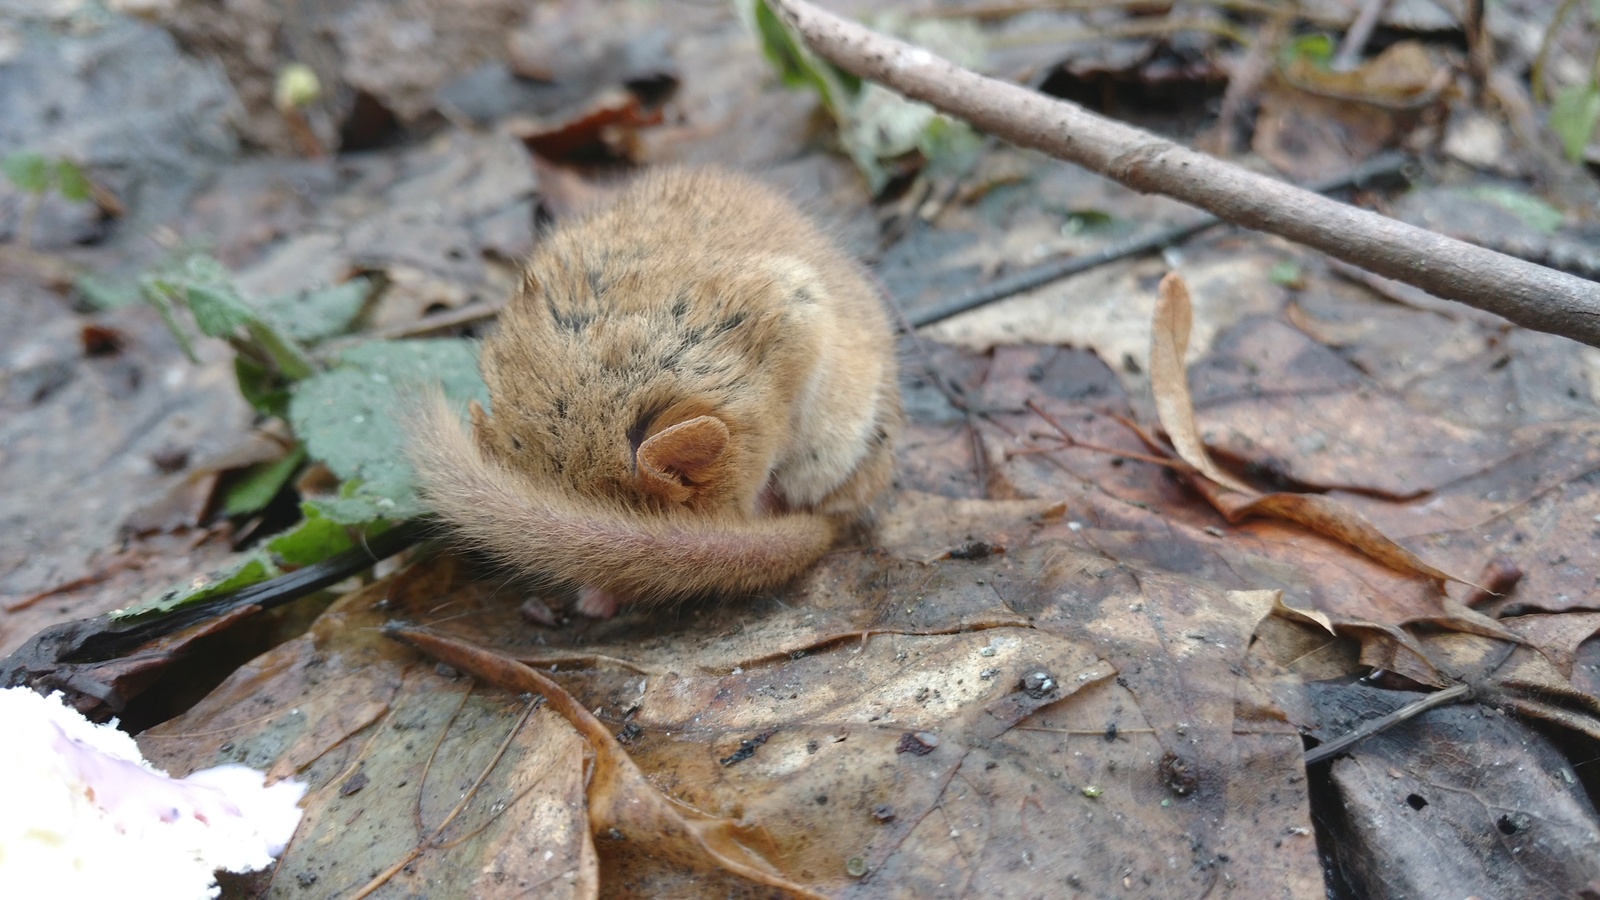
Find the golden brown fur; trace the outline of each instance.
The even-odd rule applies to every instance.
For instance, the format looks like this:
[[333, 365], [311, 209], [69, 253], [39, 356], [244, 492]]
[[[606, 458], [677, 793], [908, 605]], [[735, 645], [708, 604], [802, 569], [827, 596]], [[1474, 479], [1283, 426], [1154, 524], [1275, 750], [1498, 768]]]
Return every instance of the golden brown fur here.
[[604, 616], [617, 602], [756, 590], [789, 580], [822, 555], [844, 525], [863, 515], [887, 487], [892, 473], [891, 441], [901, 419], [890, 330], [879, 299], [862, 272], [781, 196], [742, 176], [716, 171], [666, 170], [643, 176], [606, 209], [560, 228], [543, 240], [527, 267], [523, 285], [483, 348], [482, 369], [490, 391], [492, 415], [474, 407], [471, 437], [456, 412], [436, 401], [416, 420], [413, 458], [426, 502], [467, 540], [516, 566], [583, 584], [580, 609]]

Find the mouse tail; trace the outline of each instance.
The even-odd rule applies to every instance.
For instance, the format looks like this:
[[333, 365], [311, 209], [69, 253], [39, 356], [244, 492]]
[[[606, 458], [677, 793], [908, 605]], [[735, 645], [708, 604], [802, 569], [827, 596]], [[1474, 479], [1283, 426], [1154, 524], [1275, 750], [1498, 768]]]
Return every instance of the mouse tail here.
[[440, 394], [418, 405], [412, 417], [411, 456], [423, 501], [470, 546], [482, 549], [519, 570], [542, 572], [634, 602], [674, 599], [703, 593], [756, 591], [785, 583], [801, 573], [826, 552], [838, 537], [838, 525], [830, 517], [809, 513], [793, 513], [758, 519], [709, 519], [686, 516], [644, 516], [613, 504], [574, 496], [553, 486], [545, 488], [522, 478], [486, 454]]

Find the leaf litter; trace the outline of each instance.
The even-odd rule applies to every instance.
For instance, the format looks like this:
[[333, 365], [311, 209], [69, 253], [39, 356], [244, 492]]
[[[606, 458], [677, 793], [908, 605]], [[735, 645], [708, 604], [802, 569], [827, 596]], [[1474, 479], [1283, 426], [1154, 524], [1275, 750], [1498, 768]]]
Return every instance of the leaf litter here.
[[[1277, 285], [1265, 277], [1283, 248], [1232, 236], [1200, 245], [1184, 263], [1201, 308], [1197, 346], [1183, 351], [1171, 305], [1156, 319], [1165, 361], [1142, 352], [1147, 312], [1161, 301], [1148, 261], [1112, 267], [1090, 278], [1109, 313], [1057, 316], [1100, 353], [1032, 344], [963, 323], [968, 351], [918, 344], [900, 496], [882, 515], [870, 547], [842, 547], [793, 589], [741, 603], [638, 611], [612, 621], [535, 627], [516, 612], [524, 591], [495, 577], [472, 577], [449, 555], [424, 560], [343, 597], [305, 632], [246, 665], [197, 706], [141, 737], [155, 759], [180, 770], [231, 758], [314, 781], [306, 827], [271, 879], [277, 894], [430, 893], [695, 896], [789, 885], [830, 895], [1028, 890], [1315, 895], [1324, 886], [1314, 833], [1336, 834], [1349, 870], [1416, 873], [1419, 843], [1482, 862], [1498, 893], [1517, 894], [1593, 878], [1593, 816], [1564, 740], [1595, 735], [1591, 658], [1592, 404], [1523, 404], [1520, 420], [1463, 415], [1448, 400], [1486, 383], [1533, 401], [1582, 370], [1582, 356], [1538, 355], [1512, 333], [1509, 365], [1497, 365], [1492, 326], [1426, 312], [1365, 309], [1419, 335], [1417, 370], [1439, 373], [1432, 386], [1383, 367], [1382, 333], [1282, 315], [1286, 295], [1321, 314], [1322, 265], [1297, 259], [1300, 280]], [[532, 237], [533, 176], [506, 193], [472, 193], [451, 159], [502, 160], [489, 169], [533, 172], [525, 157], [455, 137], [416, 156], [415, 179], [360, 162], [367, 199], [313, 225], [311, 239], [281, 243], [241, 281], [254, 296], [300, 296], [360, 272], [390, 280], [392, 324], [499, 289], [493, 256]], [[1372, 735], [1334, 763], [1333, 784], [1352, 813], [1337, 832], [1310, 812], [1325, 805], [1301, 763], [1302, 734], [1329, 741], [1409, 696], [1393, 689], [1351, 714], [1329, 712], [1325, 698], [1356, 695], [1348, 680], [1378, 670], [1384, 688], [1468, 684], [1475, 702], [1431, 711], [1425, 726]], [[402, 478], [353, 431], [312, 454], [335, 459], [346, 490], [309, 503], [304, 541], [351, 541], [328, 511], [365, 520]], [[334, 426], [368, 414], [355, 390], [417, 358], [405, 347], [390, 361], [334, 352], [332, 369], [292, 388], [303, 417]], [[1380, 830], [1410, 814], [1493, 828], [1503, 848]], [[1555, 772], [1478, 805], [1444, 803], [1489, 773]], [[1464, 582], [1495, 558], [1510, 559], [1525, 575], [1506, 598], [1484, 597]], [[444, 667], [382, 637], [393, 622], [455, 655]], [[1544, 721], [1560, 739], [1513, 758], [1525, 719]], [[1495, 866], [1538, 839], [1549, 842], [1540, 866]], [[550, 676], [546, 705], [529, 700], [520, 664]], [[1019, 184], [1067, 184], [1037, 160], [1023, 161]], [[1042, 217], [997, 246], [1012, 252], [1053, 223]], [[376, 323], [346, 292], [340, 328]], [[450, 196], [445, 216], [385, 210]], [[1414, 769], [1415, 733], [1433, 734], [1439, 750]], [[1545, 830], [1525, 812], [1558, 794]], [[1259, 269], [1259, 285], [1228, 295], [1243, 268]], [[314, 556], [289, 543], [274, 548], [290, 566]], [[1075, 66], [1104, 66], [1092, 52], [1072, 50]], [[979, 270], [1009, 261], [966, 250]], [[1056, 194], [1060, 210], [1083, 209], [1079, 198]], [[289, 334], [312, 345], [332, 330]], [[468, 377], [470, 358], [442, 367]]]

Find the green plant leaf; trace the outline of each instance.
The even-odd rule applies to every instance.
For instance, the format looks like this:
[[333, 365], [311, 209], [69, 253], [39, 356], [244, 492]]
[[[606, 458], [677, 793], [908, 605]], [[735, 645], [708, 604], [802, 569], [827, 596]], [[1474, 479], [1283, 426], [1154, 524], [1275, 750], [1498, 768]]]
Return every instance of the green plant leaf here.
[[1293, 261], [1284, 260], [1274, 264], [1269, 272], [1269, 278], [1274, 284], [1284, 287], [1299, 289], [1305, 287], [1305, 275], [1299, 264]]
[[83, 274], [75, 280], [73, 287], [84, 300], [98, 310], [109, 310], [122, 308], [138, 302], [141, 298], [140, 286], [137, 281], [132, 281], [108, 278], [93, 274]]
[[27, 151], [19, 151], [6, 156], [0, 163], [0, 169], [8, 180], [19, 189], [29, 193], [42, 194], [50, 189], [52, 181], [52, 173], [50, 165], [42, 155]]
[[266, 323], [258, 319], [251, 319], [246, 328], [252, 344], [269, 358], [284, 377], [291, 381], [298, 381], [309, 377], [317, 371], [316, 365], [307, 353], [292, 339], [280, 333]]
[[[355, 545], [349, 530], [344, 525], [323, 516], [316, 505], [302, 504], [303, 519], [297, 525], [267, 542], [265, 547], [242, 557], [231, 567], [173, 588], [158, 596], [113, 613], [112, 617], [117, 620], [166, 612], [224, 595], [283, 574], [284, 568], [300, 568], [320, 562]], [[367, 534], [375, 534], [379, 530], [369, 529]]]
[[178, 342], [182, 351], [191, 363], [198, 364], [199, 361], [194, 349], [193, 339], [177, 316], [174, 298], [177, 293], [177, 287], [163, 277], [155, 276], [146, 276], [140, 279], [140, 290], [142, 295], [157, 311], [170, 332]]
[[1592, 82], [1586, 85], [1577, 85], [1566, 88], [1558, 94], [1552, 104], [1549, 115], [1551, 127], [1561, 141], [1569, 161], [1576, 163], [1582, 160], [1586, 149], [1600, 123], [1600, 83]]
[[1320, 68], [1327, 68], [1336, 51], [1336, 44], [1329, 35], [1318, 33], [1299, 36], [1292, 40], [1283, 48], [1281, 59], [1286, 67], [1298, 62]]
[[361, 491], [358, 483], [354, 483], [352, 493], [348, 496], [313, 498], [307, 501], [307, 506], [313, 508], [328, 520], [344, 526], [371, 526], [377, 523], [395, 520], [397, 505], [393, 500], [375, 493]]
[[1503, 185], [1483, 185], [1470, 190], [1472, 196], [1493, 204], [1515, 215], [1525, 224], [1546, 233], [1555, 233], [1564, 222], [1564, 214], [1553, 205], [1526, 191]]
[[333, 370], [310, 377], [294, 386], [289, 411], [290, 424], [312, 455], [348, 484], [340, 499], [320, 498], [310, 501], [325, 517], [346, 524], [411, 518], [424, 512], [414, 487], [414, 474], [406, 458], [403, 423], [409, 402], [431, 386], [442, 386], [448, 398], [464, 406], [470, 398], [487, 402], [487, 391], [478, 372], [475, 344], [459, 339], [373, 342], [343, 352]]
[[323, 516], [317, 508], [310, 504], [302, 504], [303, 519], [297, 527], [271, 540], [267, 546], [283, 566], [289, 568], [299, 568], [319, 562], [333, 555], [356, 546], [346, 527]]
[[183, 296], [201, 332], [207, 336], [234, 339], [256, 318], [249, 308], [231, 287], [203, 284], [188, 284]]
[[170, 611], [219, 596], [267, 580], [281, 573], [263, 554], [255, 553], [243, 558], [231, 568], [174, 588], [161, 595], [112, 613], [112, 618], [117, 620]]
[[983, 136], [966, 123], [941, 114], [930, 121], [918, 136], [916, 146], [927, 161], [927, 171], [931, 174], [948, 174], [953, 176], [969, 170], [982, 152]]
[[282, 333], [263, 318], [238, 290], [229, 271], [216, 259], [197, 253], [161, 275], [145, 278], [145, 296], [160, 309], [169, 327], [185, 345], [186, 353], [194, 359], [187, 332], [178, 324], [175, 301], [181, 298], [202, 334], [229, 339], [241, 358], [249, 357], [256, 369], [276, 370], [274, 377], [263, 377], [259, 371], [249, 371], [252, 382], [248, 388], [241, 379], [241, 390], [262, 400], [275, 388], [276, 375], [293, 382], [308, 377], [317, 370], [314, 362], [292, 337]]
[[300, 342], [311, 344], [347, 333], [364, 308], [371, 289], [370, 281], [363, 278], [355, 278], [340, 284], [317, 290], [273, 297], [262, 300], [259, 305], [263, 319], [271, 323], [278, 332]]
[[242, 396], [262, 415], [286, 419], [290, 394], [289, 389], [273, 371], [258, 361], [236, 354], [234, 363], [236, 380]]
[[785, 87], [814, 89], [834, 119], [842, 121], [847, 105], [861, 89], [861, 80], [811, 53], [789, 30], [764, 0], [753, 0], [755, 25], [763, 54], [777, 71]]
[[223, 496], [223, 512], [230, 517], [255, 513], [266, 507], [279, 493], [305, 459], [304, 447], [297, 447], [282, 459], [259, 463], [246, 468], [231, 481]]
[[[753, 23], [764, 54], [787, 87], [814, 90], [836, 123], [841, 148], [857, 166], [875, 195], [889, 183], [892, 171], [906, 171], [906, 166], [892, 164], [914, 153], [920, 154], [928, 175], [963, 171], [981, 149], [982, 138], [967, 125], [940, 114], [931, 107], [874, 84], [866, 83], [811, 53], [763, 0], [752, 0]], [[968, 68], [980, 68], [986, 52], [984, 33], [972, 23], [887, 15], [879, 17], [875, 25]]]
[[82, 168], [70, 160], [62, 159], [55, 164], [55, 184], [58, 192], [64, 199], [74, 202], [85, 202], [91, 199], [93, 192], [92, 183]]
[[1110, 229], [1116, 224], [1115, 218], [1101, 209], [1069, 209], [1059, 231], [1065, 236], [1080, 235]]

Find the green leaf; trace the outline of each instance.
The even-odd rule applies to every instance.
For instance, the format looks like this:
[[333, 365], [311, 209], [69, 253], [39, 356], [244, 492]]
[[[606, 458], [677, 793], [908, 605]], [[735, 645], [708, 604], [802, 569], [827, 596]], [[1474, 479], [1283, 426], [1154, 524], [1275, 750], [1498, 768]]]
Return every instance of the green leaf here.
[[1561, 141], [1569, 161], [1576, 163], [1582, 160], [1586, 149], [1600, 123], [1600, 83], [1592, 82], [1586, 85], [1576, 85], [1563, 89], [1553, 101], [1550, 112], [1550, 126]]
[[32, 152], [20, 151], [10, 154], [0, 161], [0, 169], [8, 180], [18, 188], [29, 193], [42, 194], [50, 189], [52, 181], [52, 173], [50, 165], [42, 155]]
[[1472, 196], [1493, 204], [1515, 215], [1525, 224], [1546, 233], [1555, 233], [1564, 222], [1564, 214], [1553, 205], [1530, 193], [1513, 187], [1501, 185], [1485, 185], [1475, 188], [1470, 192]]
[[184, 606], [210, 599], [267, 580], [281, 573], [263, 554], [255, 553], [244, 558], [231, 568], [174, 588], [159, 596], [124, 609], [111, 613], [113, 619], [127, 619], [149, 614], [169, 612]]
[[347, 528], [323, 516], [317, 508], [310, 504], [301, 504], [304, 517], [298, 526], [271, 540], [267, 546], [283, 566], [290, 568], [298, 568], [317, 563], [333, 555], [355, 546]]
[[1290, 41], [1283, 51], [1283, 60], [1286, 65], [1299, 61], [1321, 68], [1326, 68], [1331, 61], [1336, 51], [1336, 44], [1329, 35], [1319, 33], [1300, 36]]
[[241, 353], [254, 354], [269, 362], [286, 378], [292, 381], [308, 377], [317, 370], [309, 355], [290, 337], [281, 333], [265, 320], [238, 290], [228, 269], [215, 259], [198, 253], [188, 260], [180, 277], [186, 287], [185, 298], [198, 327], [208, 336], [228, 338]]
[[1295, 261], [1280, 261], [1273, 266], [1269, 272], [1269, 279], [1276, 285], [1298, 289], [1305, 287], [1305, 278], [1303, 270]]
[[222, 287], [209, 284], [191, 284], [186, 287], [184, 298], [201, 332], [209, 337], [234, 338], [256, 318], [230, 286]]
[[223, 496], [223, 512], [230, 517], [255, 513], [266, 507], [279, 493], [305, 459], [304, 447], [297, 447], [281, 460], [258, 463], [245, 469], [231, 481]]
[[1064, 236], [1078, 235], [1107, 229], [1116, 223], [1114, 219], [1109, 213], [1102, 210], [1092, 209], [1069, 210], [1060, 230]]
[[344, 283], [317, 290], [268, 298], [259, 302], [262, 318], [271, 323], [278, 332], [300, 342], [311, 344], [347, 333], [365, 306], [371, 287], [368, 279], [356, 278]]
[[[880, 192], [891, 178], [891, 171], [905, 167], [885, 164], [919, 152], [925, 162], [926, 175], [963, 172], [982, 147], [982, 139], [970, 126], [944, 116], [926, 104], [908, 99], [876, 84], [866, 83], [810, 52], [763, 0], [752, 0], [753, 22], [763, 53], [787, 87], [814, 90], [837, 124], [841, 148], [863, 174], [874, 194]], [[980, 68], [986, 52], [984, 33], [973, 23], [881, 15], [877, 26], [968, 68]]]
[[84, 300], [98, 310], [111, 310], [125, 307], [137, 302], [141, 299], [140, 285], [135, 281], [112, 279], [92, 274], [86, 274], [77, 278], [73, 287]]
[[405, 454], [406, 435], [402, 424], [410, 401], [430, 385], [441, 386], [451, 400], [464, 406], [469, 399], [487, 400], [487, 391], [478, 372], [475, 344], [459, 339], [376, 342], [360, 345], [342, 353], [335, 369], [314, 376], [294, 386], [288, 415], [294, 432], [305, 442], [311, 455], [348, 483], [345, 495], [335, 500], [321, 498], [310, 502], [329, 519], [349, 524], [381, 520], [397, 521], [424, 513], [414, 487], [414, 475]]
[[236, 355], [234, 360], [236, 380], [242, 396], [261, 414], [269, 417], [286, 418], [291, 391], [271, 369], [259, 362], [242, 355]]
[[348, 496], [311, 498], [306, 504], [330, 521], [346, 526], [362, 526], [369, 527], [377, 523], [395, 520], [396, 503], [392, 500], [374, 493], [360, 492]]
[[842, 121], [847, 105], [861, 89], [862, 80], [811, 53], [789, 30], [764, 0], [753, 0], [755, 25], [763, 54], [777, 71], [784, 85], [790, 88], [809, 88], [816, 91], [824, 105], [836, 120]]
[[282, 567], [298, 568], [317, 563], [354, 546], [354, 541], [345, 527], [324, 517], [310, 504], [302, 504], [305, 517], [298, 525], [270, 540], [265, 547], [240, 559], [233, 567], [176, 587], [161, 595], [112, 614], [113, 619], [125, 619], [149, 614], [162, 613], [207, 600], [265, 581], [284, 573]]
[[927, 173], [934, 175], [948, 174], [952, 176], [968, 171], [981, 153], [983, 145], [983, 137], [968, 124], [941, 114], [930, 121], [917, 138], [916, 147], [927, 161]]
[[177, 290], [174, 285], [160, 277], [146, 276], [140, 280], [140, 289], [143, 296], [158, 312], [170, 332], [179, 343], [184, 354], [191, 363], [198, 364], [199, 360], [195, 352], [192, 337], [177, 317], [174, 300]]
[[81, 167], [69, 160], [62, 159], [57, 162], [55, 168], [55, 182], [58, 193], [66, 200], [74, 202], [85, 202], [91, 199], [93, 192], [92, 183]]
[[270, 359], [284, 377], [291, 381], [298, 381], [309, 377], [317, 371], [316, 365], [307, 353], [292, 339], [279, 333], [269, 325], [254, 318], [247, 326], [250, 342]]

